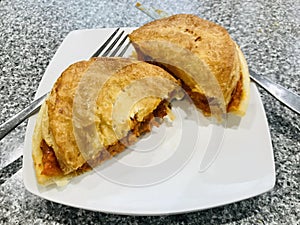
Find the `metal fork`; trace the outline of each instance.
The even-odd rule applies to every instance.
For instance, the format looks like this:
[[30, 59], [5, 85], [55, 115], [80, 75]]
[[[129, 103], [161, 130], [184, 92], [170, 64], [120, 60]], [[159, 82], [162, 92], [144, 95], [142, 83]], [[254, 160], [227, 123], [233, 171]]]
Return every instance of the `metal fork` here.
[[[100, 56], [105, 57], [105, 56], [114, 57], [114, 56], [121, 57], [124, 55], [130, 44], [130, 42], [129, 42], [123, 47], [128, 35], [124, 35], [124, 31], [119, 32], [121, 28], [117, 28], [110, 36], [105, 42], [91, 57], [91, 58]], [[50, 93], [46, 93], [32, 102], [24, 109], [9, 119], [7, 121], [0, 125], [0, 140], [4, 137], [12, 130], [26, 119], [38, 111], [42, 103], [45, 100], [46, 96]], [[118, 35], [114, 40], [114, 38], [118, 33]], [[105, 51], [102, 55], [101, 53], [105, 50]]]

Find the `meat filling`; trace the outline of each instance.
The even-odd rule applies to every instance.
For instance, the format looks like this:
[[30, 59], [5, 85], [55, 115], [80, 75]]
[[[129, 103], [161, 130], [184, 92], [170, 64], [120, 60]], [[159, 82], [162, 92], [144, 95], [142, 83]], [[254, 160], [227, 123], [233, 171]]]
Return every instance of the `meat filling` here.
[[[163, 100], [154, 111], [145, 118], [144, 121], [140, 122], [137, 121], [136, 118], [132, 118], [134, 125], [133, 129], [129, 132], [127, 136], [113, 145], [107, 147], [106, 150], [100, 152], [98, 156], [93, 159], [88, 161], [75, 171], [74, 173], [79, 174], [89, 170], [93, 167], [98, 165], [102, 162], [121, 152], [128, 146], [133, 144], [137, 141], [138, 137], [146, 133], [151, 131], [152, 126], [159, 126], [160, 122], [155, 119], [158, 118], [162, 118], [167, 115], [167, 108], [169, 107], [169, 103], [165, 100]], [[43, 169], [41, 174], [48, 176], [60, 176], [64, 174], [61, 170], [53, 149], [49, 146], [47, 144], [43, 139], [40, 145], [40, 147], [43, 154], [42, 162], [43, 164]]]
[[[201, 109], [204, 115], [210, 115], [211, 113], [211, 109], [210, 107], [214, 106], [212, 102], [215, 100], [212, 97], [211, 99], [202, 94], [197, 92], [193, 92], [190, 87], [189, 87], [182, 81], [181, 80], [183, 89], [185, 90], [192, 100], [196, 106], [197, 108]], [[242, 75], [240, 79], [237, 83], [236, 87], [232, 93], [231, 96], [232, 96], [230, 101], [227, 107], [227, 112], [235, 111], [239, 106], [240, 103], [242, 99], [243, 88], [242, 83]]]
[[54, 152], [52, 148], [48, 146], [46, 142], [43, 139], [40, 145], [40, 147], [43, 155], [42, 160], [43, 166], [43, 170], [41, 174], [48, 176], [57, 176], [61, 174], [62, 174], [62, 172], [60, 168], [56, 157]]
[[[147, 62], [158, 66], [162, 68], [174, 76], [175, 78], [180, 79], [183, 88], [187, 93], [197, 108], [201, 109], [204, 115], [208, 116], [211, 115], [211, 108], [209, 107], [213, 107], [215, 102], [213, 98], [208, 98], [204, 95], [200, 93], [196, 92], [193, 92], [191, 88], [174, 73], [174, 67], [172, 70], [172, 66], [168, 66], [158, 62], [154, 60], [149, 56], [143, 53], [137, 45], [135, 45], [135, 47], [138, 57], [139, 60], [143, 61], [147, 61]], [[240, 79], [237, 83], [235, 90], [233, 91], [231, 95], [232, 97], [227, 107], [227, 112], [235, 111], [238, 107], [242, 99], [243, 87], [242, 81], [243, 77], [241, 73], [241, 77]], [[214, 112], [217, 109], [213, 108]]]
[[227, 109], [228, 112], [236, 110], [236, 107], [237, 109], [242, 99], [243, 91], [243, 77], [241, 73], [241, 77], [240, 79], [237, 83], [236, 87], [232, 94], [232, 97]]

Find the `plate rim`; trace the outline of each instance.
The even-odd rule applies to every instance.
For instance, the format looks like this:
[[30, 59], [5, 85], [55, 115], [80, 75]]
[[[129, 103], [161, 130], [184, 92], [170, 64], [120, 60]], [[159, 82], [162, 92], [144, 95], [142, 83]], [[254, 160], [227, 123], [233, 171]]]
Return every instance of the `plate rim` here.
[[[165, 212], [153, 211], [146, 211], [132, 212], [131, 210], [125, 211], [116, 210], [114, 211], [110, 210], [96, 209], [93, 207], [84, 207], [76, 205], [77, 204], [68, 203], [43, 196], [42, 193], [38, 193], [29, 186], [28, 180], [24, 171], [27, 168], [28, 164], [27, 160], [29, 156], [27, 153], [23, 157], [23, 179], [24, 185], [27, 190], [33, 194], [45, 199], [61, 204], [68, 206], [85, 209], [87, 210], [96, 211], [113, 214], [128, 215], [144, 216], [151, 215], [168, 215], [184, 213], [192, 212], [221, 206], [251, 198], [267, 192], [271, 190], [275, 185], [276, 178], [275, 169], [274, 155], [270, 132], [267, 119], [262, 101], [258, 90], [255, 84], [251, 81], [252, 90], [254, 90], [254, 94], [258, 96], [259, 102], [258, 100], [259, 107], [262, 111], [264, 126], [266, 127], [269, 145], [271, 149], [272, 167], [272, 174], [269, 174], [268, 177], [269, 181], [264, 190], [260, 190], [252, 194], [254, 195], [241, 196], [232, 201], [225, 202], [221, 204], [213, 204], [207, 207], [201, 207], [195, 208], [195, 207], [188, 209], [177, 210]], [[49, 67], [50, 68], [54, 59], [55, 58], [65, 42], [71, 37], [77, 33], [92, 32], [103, 32], [103, 30], [113, 30], [117, 28], [93, 28], [95, 29], [90, 29], [74, 30], [68, 33], [54, 55], [49, 64], [39, 84], [36, 94], [35, 99], [42, 94], [41, 85], [44, 81], [44, 78]], [[26, 129], [25, 139], [24, 144], [24, 153], [26, 152], [26, 148], [29, 142], [31, 143], [32, 134], [34, 126], [36, 115], [29, 119]], [[127, 32], [136, 28], [137, 27], [125, 27], [121, 29], [127, 30]]]

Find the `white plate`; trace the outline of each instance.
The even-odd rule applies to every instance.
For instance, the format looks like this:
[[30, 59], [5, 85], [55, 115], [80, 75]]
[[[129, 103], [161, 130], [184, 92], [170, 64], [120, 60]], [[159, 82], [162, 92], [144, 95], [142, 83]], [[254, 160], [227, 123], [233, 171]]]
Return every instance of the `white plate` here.
[[[145, 137], [137, 144], [114, 159], [105, 163], [94, 171], [73, 179], [67, 186], [61, 188], [53, 187], [41, 187], [37, 184], [31, 154], [31, 142], [36, 116], [29, 118], [25, 141], [23, 172], [25, 187], [34, 194], [49, 200], [66, 205], [92, 210], [113, 213], [139, 215], [152, 215], [171, 214], [205, 209], [238, 201], [261, 194], [273, 188], [275, 181], [275, 175], [273, 153], [266, 117], [258, 91], [255, 85], [251, 83], [250, 103], [246, 116], [239, 120], [234, 117], [228, 117], [227, 126], [214, 125], [193, 110], [189, 112], [184, 111], [184, 106], [190, 110], [192, 106], [185, 102], [176, 103], [173, 108], [176, 118], [172, 125], [165, 124]], [[82, 30], [71, 32], [62, 43], [48, 67], [37, 91], [37, 97], [50, 90], [55, 81], [64, 69], [72, 63], [89, 58], [114, 29], [104, 29]], [[203, 160], [205, 153], [214, 148], [219, 150], [212, 154], [219, 153], [212, 161], [205, 166], [200, 168], [200, 164]], [[133, 49], [128, 49], [127, 56], [131, 53]], [[133, 28], [125, 28], [128, 33]]]

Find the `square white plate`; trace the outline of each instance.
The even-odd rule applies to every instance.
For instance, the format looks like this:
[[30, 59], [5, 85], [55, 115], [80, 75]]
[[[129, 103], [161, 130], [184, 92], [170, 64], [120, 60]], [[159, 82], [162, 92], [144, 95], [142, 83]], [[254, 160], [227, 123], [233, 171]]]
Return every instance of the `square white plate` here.
[[[226, 126], [216, 125], [209, 122], [198, 113], [191, 110], [192, 106], [187, 103], [181, 102], [175, 103], [173, 108], [176, 118], [171, 124], [165, 123], [159, 128], [154, 130], [137, 144], [114, 159], [107, 162], [100, 166], [96, 170], [75, 178], [66, 187], [42, 187], [37, 184], [31, 154], [31, 143], [36, 116], [32, 116], [29, 120], [26, 133], [23, 162], [23, 173], [25, 188], [34, 194], [46, 199], [59, 203], [75, 207], [104, 212], [112, 213], [138, 215], [160, 215], [194, 211], [218, 206], [238, 201], [261, 194], [273, 188], [275, 183], [275, 174], [273, 153], [268, 126], [263, 106], [256, 86], [251, 82], [250, 101], [246, 116], [241, 119], [229, 116]], [[76, 61], [88, 59], [115, 29], [108, 28], [106, 29], [80, 30], [69, 33], [59, 48], [49, 65], [42, 79], [37, 92], [36, 97], [40, 96], [51, 89], [54, 83], [64, 69]], [[203, 167], [204, 154], [212, 150], [211, 163]], [[134, 28], [124, 28], [125, 32], [130, 32]], [[127, 51], [127, 56], [131, 54], [133, 50], [132, 48]], [[218, 149], [214, 153], [212, 149]]]

